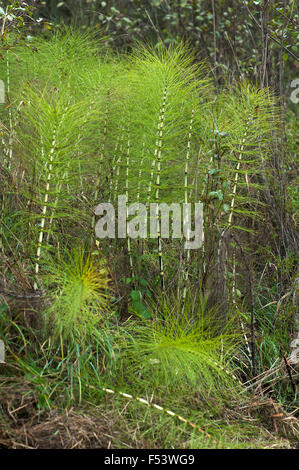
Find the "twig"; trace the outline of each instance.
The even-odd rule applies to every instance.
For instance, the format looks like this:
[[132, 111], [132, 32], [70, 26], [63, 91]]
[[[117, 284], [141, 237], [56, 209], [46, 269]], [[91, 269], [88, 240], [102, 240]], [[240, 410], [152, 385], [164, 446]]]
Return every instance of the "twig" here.
[[287, 359], [285, 355], [283, 355], [283, 357], [286, 367], [287, 371], [292, 387], [292, 388], [294, 392], [295, 395], [296, 393], [296, 387], [294, 382], [293, 379], [290, 367]]
[[162, 42], [163, 42], [158, 29], [157, 28], [154, 24], [146, 8], [145, 10], [146, 14], [154, 30], [157, 34], [158, 37], [162, 44]]

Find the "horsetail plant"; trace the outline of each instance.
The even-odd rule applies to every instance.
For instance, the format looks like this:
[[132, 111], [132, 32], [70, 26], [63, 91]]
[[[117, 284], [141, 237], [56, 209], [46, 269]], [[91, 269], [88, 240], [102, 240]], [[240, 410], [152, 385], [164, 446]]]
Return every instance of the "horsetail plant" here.
[[94, 256], [87, 252], [81, 244], [68, 251], [59, 258], [49, 263], [46, 281], [50, 287], [54, 284], [53, 301], [49, 308], [44, 312], [44, 325], [49, 334], [58, 342], [61, 336], [67, 344], [73, 340], [86, 344], [94, 337], [102, 338], [105, 334], [99, 326], [105, 329], [110, 317], [109, 304], [109, 276], [105, 258], [99, 254]]
[[37, 250], [36, 254], [35, 275], [34, 290], [37, 290], [38, 287], [37, 282], [39, 271], [39, 267], [41, 252], [43, 241], [45, 225], [47, 206], [49, 197], [50, 185], [52, 175], [53, 167], [54, 154], [56, 146], [56, 133], [57, 129], [55, 125], [53, 130], [53, 134], [51, 146], [46, 167], [47, 173], [46, 182], [46, 186], [43, 204], [42, 211], [42, 215], [39, 232]]
[[[126, 173], [125, 188], [126, 206], [126, 223], [128, 222], [129, 218], [128, 201], [129, 203], [129, 179], [130, 157], [130, 130], [128, 129], [127, 145], [126, 158]], [[134, 277], [133, 260], [132, 256], [131, 241], [129, 236], [127, 236], [127, 246], [129, 261], [130, 269], [132, 277], [133, 279]]]
[[[188, 136], [185, 167], [184, 174], [185, 175], [184, 182], [184, 201], [186, 205], [188, 202], [188, 178], [189, 164], [191, 144], [192, 132], [193, 128], [194, 112], [193, 108], [192, 111], [189, 129]], [[190, 260], [190, 249], [187, 252], [186, 261], [184, 257], [183, 276], [183, 309], [187, 293], [188, 271], [188, 267]], [[186, 220], [187, 226], [188, 227], [187, 234], [187, 241], [189, 238], [189, 220]], [[187, 211], [187, 218], [190, 215]]]
[[[242, 209], [242, 205], [257, 205], [257, 200], [252, 196], [255, 190], [261, 189], [259, 183], [259, 175], [262, 169], [261, 167], [262, 159], [266, 157], [270, 150], [267, 146], [269, 133], [275, 129], [278, 123], [278, 117], [274, 98], [267, 89], [257, 90], [250, 86], [245, 84], [240, 86], [227, 102], [225, 109], [226, 114], [231, 120], [228, 130], [227, 145], [228, 148], [227, 159], [224, 164], [226, 166], [225, 170], [230, 173], [229, 177], [233, 177], [231, 196], [228, 219], [226, 225], [227, 231], [232, 227], [233, 215], [251, 217], [258, 217], [257, 211], [250, 211]], [[247, 189], [247, 194], [243, 196], [242, 189], [244, 184]], [[243, 174], [245, 178], [245, 183], [243, 184], [240, 180]], [[241, 207], [236, 208], [237, 201]], [[240, 192], [239, 197], [237, 193], [238, 187]], [[227, 163], [229, 163], [230, 168], [227, 167]]]
[[[88, 146], [92, 144], [92, 135], [94, 122], [92, 118], [93, 112], [89, 107], [88, 100], [82, 100], [74, 103], [70, 103], [68, 88], [65, 88], [53, 95], [50, 90], [28, 90], [27, 97], [27, 104], [22, 111], [22, 115], [28, 126], [17, 129], [17, 136], [19, 144], [18, 151], [26, 146], [26, 153], [27, 159], [24, 163], [24, 169], [31, 181], [30, 173], [35, 169], [37, 176], [34, 201], [36, 205], [40, 207], [41, 213], [37, 231], [37, 244], [35, 260], [35, 274], [34, 289], [38, 289], [38, 279], [42, 253], [49, 246], [44, 244], [45, 240], [45, 233], [53, 229], [53, 219], [74, 217], [75, 209], [71, 209], [71, 201], [76, 189], [76, 184], [78, 161], [82, 156], [73, 153], [74, 138], [80, 132], [81, 138], [80, 145], [82, 154], [88, 150]], [[39, 214], [30, 214], [35, 220], [39, 220]], [[42, 147], [39, 146], [42, 140]]]
[[[229, 329], [217, 335], [213, 318], [217, 311], [208, 310], [205, 303], [199, 298], [196, 306], [192, 306], [190, 295], [184, 302], [184, 311], [181, 307], [182, 301], [165, 295], [158, 304], [149, 306], [154, 322], [140, 318], [140, 319], [127, 326], [127, 337], [117, 339], [121, 351], [119, 363], [119, 380], [120, 386], [133, 374], [136, 381], [139, 376], [138, 385], [146, 390], [150, 389], [154, 391], [162, 386], [169, 392], [176, 390], [178, 386], [187, 390], [194, 387], [203, 396], [207, 389], [218, 398], [223, 398], [229, 389], [232, 394], [240, 393], [240, 382], [227, 359], [239, 342], [239, 336], [230, 334]], [[121, 370], [126, 370], [127, 377], [123, 377]]]
[[[174, 202], [184, 202], [184, 196], [181, 190], [184, 185], [180, 169], [181, 165], [185, 160], [185, 148], [192, 110], [198, 109], [197, 93], [205, 95], [210, 80], [201, 77], [202, 68], [192, 64], [192, 60], [183, 46], [167, 50], [161, 47], [156, 51], [149, 50], [144, 47], [140, 46], [133, 56], [131, 66], [126, 76], [124, 98], [126, 116], [130, 116], [131, 128], [131, 162], [138, 162], [138, 166], [131, 165], [129, 178], [130, 186], [130, 192], [138, 194], [138, 201], [143, 202], [148, 206], [150, 202], [156, 202], [156, 212], [150, 216], [154, 218], [151, 222], [157, 229], [157, 243], [159, 274], [161, 287], [165, 288], [165, 277], [159, 214], [159, 208], [161, 203], [169, 201]], [[125, 174], [122, 184], [122, 176], [120, 173], [119, 184], [120, 188], [126, 184]]]
[[159, 200], [160, 185], [161, 171], [161, 157], [163, 137], [164, 126], [165, 114], [166, 110], [167, 92], [167, 84], [166, 82], [163, 97], [163, 101], [159, 118], [159, 124], [158, 128], [159, 132], [156, 150], [155, 149], [156, 157], [156, 165], [157, 169], [156, 184], [156, 193], [155, 197], [156, 207], [156, 214], [157, 234], [158, 254], [159, 258], [160, 278], [162, 291], [165, 287], [164, 275], [163, 268], [162, 247], [161, 234], [161, 222], [159, 216], [158, 208]]

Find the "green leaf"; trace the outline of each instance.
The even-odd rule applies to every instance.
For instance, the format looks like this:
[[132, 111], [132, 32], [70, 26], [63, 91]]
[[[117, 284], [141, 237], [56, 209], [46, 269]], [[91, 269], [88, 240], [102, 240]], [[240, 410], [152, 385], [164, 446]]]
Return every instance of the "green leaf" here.
[[132, 290], [130, 293], [130, 295], [133, 301], [140, 301], [140, 300], [142, 296], [140, 291], [138, 290]]
[[4, 303], [3, 302], [0, 306], [0, 314], [2, 314], [6, 312], [7, 310], [7, 305]]
[[143, 303], [139, 300], [140, 301], [134, 301], [133, 303], [133, 307], [138, 314], [144, 319], [150, 319], [152, 316], [150, 312]]
[[217, 190], [218, 199], [221, 201], [223, 200], [223, 194], [221, 190]]

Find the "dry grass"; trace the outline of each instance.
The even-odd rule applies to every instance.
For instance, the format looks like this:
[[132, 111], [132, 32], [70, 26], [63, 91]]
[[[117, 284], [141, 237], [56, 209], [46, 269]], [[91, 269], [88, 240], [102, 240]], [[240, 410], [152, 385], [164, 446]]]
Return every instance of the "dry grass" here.
[[[0, 381], [0, 396], [1, 400], [0, 423], [0, 448], [15, 449], [71, 449], [76, 448], [85, 449], [100, 448], [107, 449], [130, 448], [165, 448], [161, 436], [161, 431], [167, 433], [172, 422], [170, 417], [168, 424], [162, 426], [157, 423], [157, 432], [153, 436], [144, 432], [146, 425], [145, 417], [146, 411], [141, 408], [138, 421], [129, 408], [134, 405], [123, 400], [116, 403], [111, 397], [106, 396], [106, 402], [101, 403], [97, 406], [90, 405], [72, 407], [66, 410], [59, 409], [43, 410], [38, 409], [38, 398], [30, 383], [19, 377], [9, 378], [1, 376]], [[222, 419], [218, 420], [220, 427], [225, 422], [226, 426], [223, 430], [235, 448], [243, 440], [243, 447], [253, 448], [257, 447], [278, 448], [299, 448], [299, 421], [294, 414], [287, 414], [279, 405], [269, 398], [256, 397], [243, 406], [235, 407], [226, 407]], [[178, 442], [172, 442], [176, 449], [179, 441], [179, 448], [193, 448], [196, 439], [186, 431], [176, 429]], [[240, 422], [246, 423], [250, 426], [256, 426], [257, 433], [254, 437], [251, 433], [241, 439], [237, 437], [237, 427]], [[211, 419], [210, 425], [217, 427], [217, 420]]]

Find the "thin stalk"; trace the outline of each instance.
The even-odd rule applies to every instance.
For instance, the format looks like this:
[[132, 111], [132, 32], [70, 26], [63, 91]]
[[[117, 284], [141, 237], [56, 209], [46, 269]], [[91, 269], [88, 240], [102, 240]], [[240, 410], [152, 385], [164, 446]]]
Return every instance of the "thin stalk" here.
[[[194, 176], [192, 180], [191, 187], [189, 194], [189, 200], [192, 200], [192, 195], [194, 192], [194, 195], [193, 200], [197, 202], [198, 200], [198, 179], [199, 161], [201, 153], [201, 149], [199, 149], [198, 153], [197, 151], [196, 167]], [[201, 252], [202, 256], [200, 255], [200, 251], [198, 250], [197, 249], [198, 259], [198, 265], [199, 269], [198, 274], [198, 278], [201, 279], [201, 271], [204, 273], [206, 268], [205, 257], [204, 235], [205, 220], [204, 213], [203, 214], [203, 222], [202, 239]], [[203, 261], [202, 266], [202, 270], [201, 270], [201, 266], [200, 257]]]
[[234, 185], [232, 194], [232, 198], [230, 207], [230, 211], [227, 226], [225, 230], [227, 230], [231, 227], [232, 223], [233, 213], [235, 205], [235, 201], [236, 197], [239, 174], [242, 161], [242, 152], [243, 152], [248, 133], [248, 129], [246, 124], [246, 127], [244, 135], [241, 144], [240, 150], [238, 154], [238, 159], [236, 171], [234, 181]]
[[138, 178], [137, 195], [137, 203], [139, 203], [140, 199], [140, 192], [141, 184], [141, 180], [143, 165], [144, 158], [145, 146], [145, 142], [143, 141], [142, 151], [141, 156], [140, 165], [138, 174]]
[[[148, 188], [147, 197], [147, 204], [151, 203], [150, 202], [152, 188], [152, 184], [154, 176], [154, 170], [156, 162], [156, 160], [154, 159], [151, 164], [151, 168], [150, 179]], [[156, 149], [155, 151], [155, 157], [156, 155]]]
[[216, 89], [218, 89], [217, 74], [217, 49], [216, 30], [216, 19], [215, 4], [215, 0], [211, 0], [212, 6], [213, 26], [213, 41], [214, 55], [213, 60], [214, 58], [214, 73]]
[[156, 163], [157, 157], [158, 148], [159, 142], [160, 125], [161, 119], [161, 112], [160, 110], [159, 117], [158, 126], [156, 134], [156, 142], [154, 154], [154, 159], [152, 160], [151, 167], [150, 177], [147, 194], [147, 204], [149, 205], [151, 197], [152, 188], [154, 177], [154, 171]]
[[161, 175], [161, 164], [162, 148], [163, 136], [165, 117], [166, 106], [167, 94], [167, 83], [164, 89], [162, 105], [160, 113], [158, 129], [159, 131], [159, 137], [157, 141], [155, 153], [156, 155], [157, 168], [156, 181], [156, 193], [155, 197], [156, 207], [157, 238], [159, 262], [160, 278], [162, 290], [165, 288], [164, 271], [162, 252], [161, 231], [161, 221], [160, 221], [158, 204], [159, 204], [160, 181]]
[[[33, 208], [33, 202], [35, 198], [36, 175], [36, 161], [34, 161], [32, 174], [31, 181], [30, 196], [27, 202], [28, 214], [28, 220], [27, 235], [28, 239], [31, 235], [32, 227], [31, 220], [31, 216]], [[45, 162], [44, 166], [44, 170], [46, 174], [47, 171], [47, 161], [45, 161], [45, 152], [44, 153], [44, 148], [42, 136], [40, 136], [40, 150], [43, 162], [44, 160]]]
[[122, 127], [122, 132], [120, 141], [119, 150], [119, 155], [117, 159], [115, 167], [116, 167], [116, 172], [115, 176], [116, 176], [115, 180], [114, 195], [114, 200], [116, 200], [118, 196], [118, 187], [119, 183], [120, 169], [123, 151], [123, 144], [124, 132], [123, 134], [124, 129]]
[[[113, 191], [112, 191], [115, 173], [117, 168], [117, 166], [121, 162], [118, 162], [117, 155], [119, 147], [121, 152], [121, 144], [123, 137], [123, 133], [121, 133], [121, 136], [117, 135], [117, 138], [114, 149], [114, 154], [112, 159], [111, 174], [109, 184], [109, 198], [108, 202], [112, 203], [111, 202], [113, 195]], [[112, 250], [112, 239], [110, 239], [109, 242], [109, 249]], [[114, 200], [116, 200], [116, 196], [117, 188], [115, 188], [115, 191]]]
[[[67, 168], [63, 174], [61, 180], [57, 183], [56, 188], [56, 196], [55, 200], [54, 205], [51, 209], [51, 216], [49, 220], [46, 242], [48, 244], [51, 233], [54, 217], [55, 219], [55, 212], [57, 208], [58, 204], [58, 200], [59, 200], [63, 182], [64, 182], [67, 175], [70, 164], [70, 160], [68, 160]], [[61, 121], [63, 121], [66, 113], [67, 107], [66, 107], [65, 111], [62, 115]], [[68, 89], [70, 86], [70, 80], [68, 80]], [[70, 104], [70, 100], [69, 99], [68, 105]], [[77, 143], [78, 145], [78, 140]]]
[[[233, 251], [233, 256], [232, 254], [233, 259], [232, 268], [232, 299], [233, 309], [238, 313], [238, 309], [236, 299], [236, 254], [234, 249]], [[243, 322], [240, 316], [239, 315], [239, 319], [242, 332], [245, 342], [246, 348], [248, 352], [249, 356], [248, 356], [250, 359], [251, 353], [249, 343], [245, 329]]]
[[[127, 225], [129, 216], [128, 211], [129, 191], [129, 176], [130, 156], [130, 135], [128, 130], [127, 152], [126, 159], [126, 174], [125, 187], [126, 203], [127, 201], [126, 208], [126, 227]], [[130, 238], [127, 233], [127, 247], [129, 259], [130, 269], [132, 276], [133, 278], [134, 276], [133, 263], [131, 246], [131, 242]]]
[[[194, 114], [194, 110], [193, 108], [189, 128], [187, 147], [185, 166], [184, 175], [184, 201], [186, 205], [188, 202], [188, 180], [189, 164], [191, 145], [192, 132], [193, 128]], [[188, 279], [189, 275], [188, 266], [190, 262], [190, 251], [188, 248], [186, 257], [183, 262], [184, 281], [183, 296], [183, 311], [184, 309], [187, 291], [187, 287]], [[189, 240], [189, 220], [187, 220], [187, 240]]]
[[117, 135], [117, 139], [115, 144], [113, 157], [112, 160], [112, 172], [109, 183], [109, 198], [108, 202], [111, 202], [112, 196], [112, 189], [114, 176], [116, 168], [116, 158], [120, 141], [120, 137], [121, 136]]
[[[13, 133], [13, 129], [12, 110], [9, 102], [8, 112], [9, 120], [9, 136], [7, 152], [8, 159], [7, 166], [8, 170], [10, 170], [12, 161], [13, 152], [12, 147]], [[10, 70], [8, 57], [8, 53], [7, 51], [6, 62], [7, 83], [7, 96], [10, 97]]]
[[[4, 164], [7, 168], [8, 172], [10, 171], [11, 167], [12, 157], [13, 153], [12, 148], [12, 136], [13, 132], [12, 113], [10, 102], [8, 107], [9, 127], [8, 147], [6, 145], [5, 140], [2, 136], [2, 142], [4, 149]], [[6, 71], [7, 91], [8, 101], [10, 96], [10, 71], [8, 55], [8, 51], [7, 50], [6, 59]], [[5, 191], [3, 191], [1, 201], [1, 220], [6, 208], [6, 202]], [[1, 222], [0, 227], [0, 248], [2, 252], [4, 251], [3, 236], [3, 226]]]
[[53, 131], [53, 135], [49, 155], [49, 163], [46, 168], [47, 173], [48, 171], [46, 189], [44, 198], [44, 202], [42, 211], [42, 215], [39, 232], [37, 252], [36, 253], [35, 276], [34, 286], [34, 290], [38, 290], [38, 283], [37, 285], [39, 271], [41, 251], [43, 243], [45, 224], [46, 218], [47, 206], [49, 198], [50, 183], [52, 176], [52, 171], [53, 167], [54, 155], [56, 144], [56, 139], [57, 127], [55, 126]]
[[[172, 411], [166, 408], [151, 402], [143, 398], [138, 397], [134, 397], [133, 395], [119, 391], [116, 391], [110, 388], [102, 387], [100, 385], [100, 389], [104, 391], [105, 393], [113, 395], [119, 395], [127, 399], [135, 400], [144, 405], [150, 407], [150, 406], [171, 416], [188, 425], [197, 430], [214, 443], [214, 444], [219, 445], [219, 442], [214, 439], [211, 435], [202, 429], [197, 425], [191, 421]], [[90, 385], [88, 387], [96, 388]]]
[[[137, 202], [139, 205], [140, 198], [141, 180], [143, 166], [144, 158], [145, 146], [145, 142], [143, 141], [142, 151], [140, 163], [140, 166], [138, 174], [138, 178], [137, 195]], [[143, 255], [144, 249], [144, 241], [142, 238], [141, 241], [137, 240], [137, 243], [138, 247], [141, 247], [141, 252]]]
[[[63, 174], [61, 179], [57, 185], [56, 188], [56, 195], [54, 205], [51, 209], [51, 217], [50, 217], [48, 226], [46, 242], [48, 244], [52, 230], [53, 221], [55, 217], [55, 213], [58, 205], [58, 203], [61, 193], [62, 186], [68, 174], [68, 169], [63, 173]], [[69, 167], [70, 163], [69, 161], [68, 163], [68, 167]]]
[[[100, 186], [102, 174], [101, 171], [104, 158], [104, 154], [106, 145], [107, 135], [108, 113], [108, 108], [106, 108], [106, 110], [104, 122], [104, 126], [103, 139], [100, 156], [99, 163], [99, 168], [97, 173], [97, 177], [95, 187], [94, 201], [93, 206], [95, 207], [97, 203], [100, 190]], [[94, 211], [93, 212], [91, 227], [91, 243], [93, 243], [94, 235], [95, 223], [96, 225], [95, 219], [96, 219]]]
[[244, 262], [245, 268], [246, 266], [248, 276], [247, 280], [248, 290], [248, 294], [250, 306], [250, 313], [251, 317], [250, 321], [251, 345], [251, 358], [252, 372], [254, 377], [256, 374], [256, 356], [255, 333], [255, 306], [253, 290], [253, 282], [251, 270], [248, 262], [244, 252], [241, 245], [236, 237], [232, 233], [232, 238], [236, 243], [240, 250], [241, 255]]

